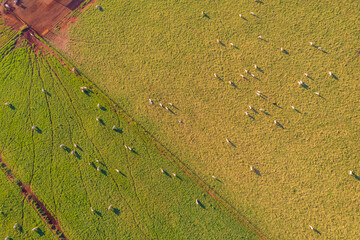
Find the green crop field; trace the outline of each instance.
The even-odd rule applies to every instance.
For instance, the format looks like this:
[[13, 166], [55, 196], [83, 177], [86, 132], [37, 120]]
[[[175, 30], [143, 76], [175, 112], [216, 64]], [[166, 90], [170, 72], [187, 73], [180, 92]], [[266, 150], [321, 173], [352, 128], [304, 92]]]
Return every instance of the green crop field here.
[[[41, 47], [33, 48], [18, 38], [2, 46], [0, 54], [0, 150], [2, 161], [6, 163], [16, 181], [11, 183], [3, 174], [0, 179], [0, 211], [0, 237], [15, 239], [57, 239], [24, 198], [14, 182], [21, 181], [25, 186], [30, 186], [33, 193], [59, 222], [65, 236], [70, 239], [258, 239], [256, 232], [239, 219], [196, 182], [196, 178], [187, 174], [170, 158], [165, 155], [166, 151], [115, 106], [113, 102], [87, 80], [71, 70], [72, 66], [62, 65], [60, 60]], [[17, 231], [12, 228], [16, 221], [23, 231]], [[40, 227], [37, 232], [31, 231], [34, 226]]]
[[[360, 31], [359, 1], [350, 0], [300, 1], [283, 0], [269, 1], [160, 1], [156, 0], [130, 1], [100, 0], [95, 3], [101, 6], [102, 11], [92, 5], [78, 17], [76, 24], [70, 27], [67, 44], [62, 53], [70, 57], [72, 63], [130, 115], [226, 199], [272, 239], [357, 239], [360, 227], [358, 191], [360, 184], [355, 175], [349, 176], [350, 169], [359, 175], [360, 125], [359, 105], [360, 101]], [[173, 113], [159, 106], [160, 103], [171, 109]], [[223, 182], [214, 182], [213, 175]], [[311, 231], [309, 225], [313, 226], [318, 231]], [[149, 99], [154, 101], [154, 105], [149, 104]], [[250, 172], [250, 166], [257, 170]]]

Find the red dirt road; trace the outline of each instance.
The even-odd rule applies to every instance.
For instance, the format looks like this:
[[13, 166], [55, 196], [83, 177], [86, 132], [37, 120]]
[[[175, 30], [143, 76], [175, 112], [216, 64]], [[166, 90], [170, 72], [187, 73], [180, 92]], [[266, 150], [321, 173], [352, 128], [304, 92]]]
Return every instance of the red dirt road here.
[[[34, 208], [37, 213], [55, 235], [57, 235], [59, 239], [63, 240], [67, 240], [60, 227], [60, 225], [58, 221], [51, 214], [46, 208], [44, 204], [35, 196], [31, 190], [31, 187], [25, 185], [21, 182], [19, 181], [18, 180], [17, 185], [21, 190], [21, 192], [24, 197], [30, 205]], [[1, 154], [0, 157], [0, 167], [11, 182], [13, 182], [16, 180], [12, 173], [10, 169], [2, 159]], [[43, 213], [39, 212], [42, 211]]]

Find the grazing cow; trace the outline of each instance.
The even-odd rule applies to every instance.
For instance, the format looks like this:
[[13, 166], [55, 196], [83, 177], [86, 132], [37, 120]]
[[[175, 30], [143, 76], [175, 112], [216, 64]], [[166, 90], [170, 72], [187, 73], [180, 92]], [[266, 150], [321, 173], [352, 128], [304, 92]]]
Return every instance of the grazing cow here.
[[98, 171], [100, 171], [100, 167], [98, 165], [97, 170]]
[[248, 112], [246, 112], [244, 113], [248, 116], [249, 115]]
[[114, 170], [119, 173], [120, 171], [117, 169]]
[[112, 130], [116, 130], [116, 126], [114, 125], [112, 128]]
[[161, 173], [164, 173], [164, 170], [161, 168], [160, 167]]
[[310, 225], [309, 226], [311, 230], [313, 230], [315, 229]]
[[109, 205], [108, 210], [111, 210], [112, 206], [113, 205]]
[[13, 227], [15, 230], [17, 226], [17, 223], [15, 223], [15, 225]]
[[250, 166], [250, 170], [253, 171], [253, 168], [251, 164]]
[[353, 175], [353, 171], [349, 171], [349, 175]]
[[91, 208], [91, 212], [94, 212], [94, 210], [91, 206], [90, 210]]
[[31, 230], [34, 231], [35, 231], [39, 228], [37, 227], [35, 227]]
[[197, 198], [196, 200], [196, 204], [199, 205], [199, 202]]
[[149, 98], [149, 103], [152, 104], [154, 104], [152, 100], [150, 99]]
[[61, 143], [60, 148], [64, 147], [64, 144], [62, 144]]

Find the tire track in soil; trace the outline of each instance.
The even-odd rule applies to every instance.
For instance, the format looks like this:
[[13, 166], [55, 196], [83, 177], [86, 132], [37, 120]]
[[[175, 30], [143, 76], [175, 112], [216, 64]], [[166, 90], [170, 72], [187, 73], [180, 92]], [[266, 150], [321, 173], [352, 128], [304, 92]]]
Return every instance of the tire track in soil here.
[[[34, 135], [34, 131], [31, 131], [31, 137], [33, 148], [32, 147], [33, 153], [33, 157], [32, 168], [30, 180], [28, 185], [30, 186], [34, 175], [35, 165], [36, 153], [35, 146]], [[32, 65], [31, 72], [31, 78], [28, 97], [29, 109], [29, 117], [32, 124], [33, 127], [33, 123], [31, 119], [31, 92], [33, 81], [34, 71], [33, 73], [34, 66], [33, 67]], [[30, 57], [29, 55], [30, 60], [33, 64], [34, 65], [33, 61], [30, 54]]]
[[[36, 197], [31, 190], [31, 187], [28, 185], [23, 184], [23, 183], [15, 178], [11, 170], [2, 159], [2, 157], [0, 154], [0, 161], [1, 167], [4, 173], [11, 182], [13, 183], [15, 182], [17, 186], [21, 189], [21, 193], [24, 197], [24, 203], [25, 199], [34, 209], [40, 217], [45, 223], [47, 225], [54, 235], [58, 235], [56, 233], [58, 230], [61, 234], [58, 237], [63, 240], [69, 240], [65, 236], [60, 227], [58, 222], [57, 221], [46, 208], [44, 204]], [[9, 172], [5, 172], [3, 168], [7, 168]], [[22, 219], [23, 221], [24, 212], [21, 214], [23, 214]], [[43, 214], [40, 214], [42, 210]]]
[[[60, 84], [64, 89], [65, 93], [66, 92], [72, 106], [73, 106], [72, 100], [71, 99], [69, 95], [66, 91], [66, 90], [63, 85], [58, 75], [47, 60], [45, 56], [43, 56], [51, 72], [50, 73], [54, 78], [58, 79], [58, 80]], [[82, 175], [83, 175], [80, 169], [80, 167], [78, 161], [77, 162], [78, 166], [77, 170], [79, 171], [79, 175], [82, 185], [82, 187], [85, 192], [86, 198], [89, 202], [91, 208], [92, 204], [90, 198], [88, 197], [89, 195], [87, 189], [87, 187], [83, 179]], [[71, 129], [69, 129], [70, 133], [70, 137], [72, 141], [72, 133]], [[69, 124], [68, 120], [67, 121]], [[69, 158], [70, 160], [70, 157]]]
[[[141, 201], [138, 196], [136, 190], [136, 186], [133, 175], [131, 170], [131, 166], [129, 160], [129, 156], [127, 152], [126, 155], [126, 159], [129, 171], [129, 173], [132, 183], [134, 189], [135, 195], [140, 204], [141, 204]], [[121, 126], [121, 122], [118, 115], [115, 110], [115, 113], [119, 123], [119, 126]], [[121, 134], [122, 142], [123, 140], [122, 145], [125, 145], [125, 142], [124, 135]], [[152, 219], [149, 213], [148, 209], [146, 209], [147, 214], [150, 220], [151, 219]], [[147, 153], [150, 159], [151, 159], [149, 152], [147, 147], [146, 146]], [[154, 233], [155, 234], [157, 239], [159, 239], [158, 235], [155, 230]], [[155, 224], [155, 222], [154, 221], [153, 224], [153, 228]], [[150, 173], [151, 170], [148, 168]], [[141, 135], [140, 138], [144, 141], [141, 137]], [[155, 213], [155, 210], [154, 211]]]
[[[136, 186], [132, 172], [131, 167], [131, 165], [129, 159], [129, 155], [125, 149], [126, 159], [127, 163], [130, 177], [133, 188], [136, 198], [141, 205], [141, 200], [139, 198], [137, 194]], [[123, 135], [121, 134], [122, 141], [122, 145], [125, 145], [125, 140]], [[147, 214], [149, 218], [150, 220], [151, 218], [149, 212], [148, 213], [147, 208], [146, 210]], [[118, 119], [120, 127], [121, 126], [120, 123], [120, 118], [119, 120], [117, 113], [116, 115]], [[157, 236], [156, 232], [155, 233]]]
[[[48, 64], [58, 80], [59, 80], [60, 84], [64, 89], [70, 101], [72, 107], [79, 121], [81, 127], [84, 131], [88, 140], [92, 144], [94, 149], [98, 154], [102, 160], [105, 164], [106, 170], [108, 170], [110, 176], [115, 184], [117, 189], [120, 196], [124, 201], [130, 210], [133, 216], [133, 219], [140, 232], [146, 237], [147, 237], [143, 230], [142, 231], [135, 216], [134, 211], [131, 207], [127, 200], [124, 198], [116, 181], [113, 176], [109, 170], [105, 161], [104, 160], [100, 151], [93, 142], [89, 136], [83, 124], [82, 120], [75, 107], [68, 91], [62, 82], [60, 77], [56, 72], [51, 66], [49, 62], [46, 60]], [[80, 165], [79, 168], [80, 170]]]
[[56, 216], [56, 206], [55, 197], [53, 189], [52, 169], [53, 162], [54, 148], [54, 125], [52, 119], [52, 115], [51, 110], [49, 104], [48, 97], [45, 86], [45, 82], [41, 75], [41, 71], [40, 64], [38, 59], [38, 55], [36, 53], [35, 58], [36, 56], [36, 62], [38, 66], [38, 74], [41, 81], [42, 81], [43, 89], [45, 89], [45, 93], [44, 93], [48, 111], [49, 115], [49, 119], [51, 126], [51, 145], [50, 164], [50, 189], [51, 189], [54, 206], [55, 209], [54, 210]]

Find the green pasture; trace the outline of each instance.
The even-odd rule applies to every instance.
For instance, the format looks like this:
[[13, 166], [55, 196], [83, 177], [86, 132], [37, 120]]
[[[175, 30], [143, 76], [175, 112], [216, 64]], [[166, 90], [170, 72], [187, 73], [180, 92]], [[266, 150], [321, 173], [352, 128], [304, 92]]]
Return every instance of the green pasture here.
[[[56, 238], [41, 219], [36, 213], [32, 206], [27, 203], [24, 199], [20, 189], [15, 183], [11, 183], [1, 170], [0, 179], [0, 192], [1, 190], [0, 199], [0, 235], [2, 239], [8, 238], [9, 239], [56, 239]], [[36, 227], [38, 227], [37, 231], [33, 231], [31, 230]], [[15, 224], [17, 224], [15, 230], [14, 228]]]
[[[69, 40], [63, 53], [69, 56], [72, 63], [103, 91], [154, 136], [242, 213], [273, 239], [357, 239], [360, 230], [359, 200], [357, 196], [360, 184], [356, 177], [349, 175], [349, 169], [360, 175], [359, 156], [360, 50], [359, 16], [360, 2], [351, 0], [299, 1], [284, 0], [264, 1], [165, 1], [154, 0], [132, 1], [98, 0], [95, 5], [100, 5], [103, 11], [91, 5], [69, 30]], [[171, 109], [172, 113], [159, 106], [159, 102]], [[298, 81], [303, 81], [308, 88], [299, 86]], [[262, 92], [264, 98], [256, 95], [257, 90]], [[311, 231], [309, 225], [313, 226], [319, 232]], [[223, 182], [214, 181], [213, 174]], [[256, 78], [244, 72], [248, 69]], [[226, 137], [232, 142], [233, 146], [226, 142]], [[250, 170], [251, 164], [258, 174]], [[149, 98], [154, 101], [154, 105], [149, 104]], [[264, 108], [268, 115], [258, 110]], [[249, 104], [257, 111], [249, 110]], [[274, 125], [275, 120], [282, 126]], [[218, 38], [223, 44], [216, 43]]]
[[[64, 66], [53, 56], [45, 51], [33, 51], [24, 41], [15, 48], [13, 41], [2, 48], [0, 56], [0, 153], [15, 177], [26, 185], [30, 185], [33, 192], [59, 222], [65, 236], [70, 239], [257, 239], [255, 233], [242, 222], [238, 220], [177, 166], [165, 157], [149, 137], [134, 124], [115, 111], [108, 98], [82, 78]], [[0, 233], [4, 238], [8, 235], [14, 239], [21, 238], [37, 238], [29, 228], [36, 224], [44, 231], [42, 239], [51, 239], [51, 232], [22, 197], [15, 185], [11, 185], [3, 174], [1, 178], [1, 189], [7, 189], [0, 194], [1, 210], [7, 214], [6, 220], [0, 222]], [[15, 221], [22, 221], [23, 233], [14, 233], [12, 228]], [[88, 87], [85, 91], [81, 92], [81, 87]], [[126, 149], [125, 145], [133, 150]]]

